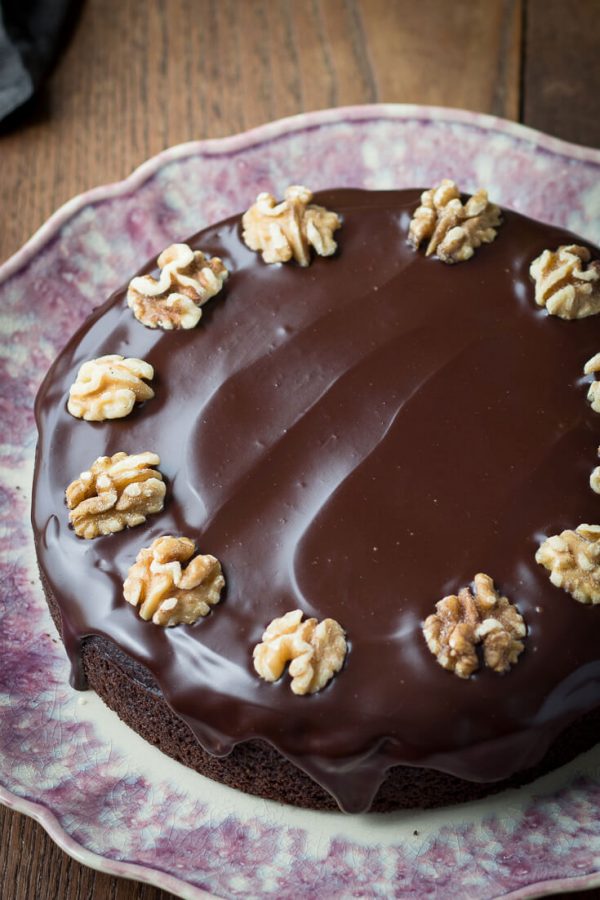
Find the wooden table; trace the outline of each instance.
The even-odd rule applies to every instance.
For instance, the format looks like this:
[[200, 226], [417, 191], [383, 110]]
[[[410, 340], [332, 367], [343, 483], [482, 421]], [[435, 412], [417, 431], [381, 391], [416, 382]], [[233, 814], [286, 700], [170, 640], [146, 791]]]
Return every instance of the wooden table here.
[[[600, 0], [316, 0], [99, 0], [87, 0], [66, 51], [38, 100], [8, 128], [0, 128], [0, 262], [9, 256], [66, 200], [89, 187], [124, 178], [135, 166], [169, 145], [193, 139], [224, 136], [299, 111], [340, 105], [393, 101], [462, 107], [513, 119], [571, 141], [600, 147]], [[167, 900], [169, 895], [156, 889], [112, 878], [82, 867], [63, 854], [33, 821], [0, 808], [0, 894], [3, 900]]]

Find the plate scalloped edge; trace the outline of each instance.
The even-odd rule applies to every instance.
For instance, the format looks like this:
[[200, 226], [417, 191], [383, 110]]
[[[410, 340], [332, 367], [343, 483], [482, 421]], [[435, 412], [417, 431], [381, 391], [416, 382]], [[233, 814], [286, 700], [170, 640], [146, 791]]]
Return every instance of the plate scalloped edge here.
[[[600, 167], [600, 151], [576, 146], [540, 133], [521, 125], [485, 115], [460, 110], [406, 105], [387, 104], [358, 107], [347, 107], [302, 114], [264, 125], [247, 132], [229, 137], [183, 144], [167, 149], [143, 164], [124, 180], [110, 185], [95, 188], [70, 200], [52, 215], [19, 251], [0, 267], [0, 285], [25, 268], [77, 214], [89, 206], [93, 206], [109, 199], [122, 197], [137, 190], [169, 164], [192, 157], [210, 158], [243, 152], [286, 136], [317, 130], [322, 126], [352, 123], [409, 120], [477, 128], [486, 135], [503, 136], [530, 145], [534, 152], [540, 150], [563, 158]], [[157, 868], [131, 862], [124, 862], [95, 853], [67, 832], [54, 813], [43, 804], [20, 796], [0, 786], [0, 802], [35, 818], [64, 850], [80, 862], [105, 872], [150, 883], [194, 900], [212, 896], [199, 887]], [[502, 894], [512, 898], [531, 897], [579, 887], [590, 887], [600, 883], [600, 872], [533, 884]]]
[[72, 858], [81, 864], [107, 874], [148, 884], [177, 895], [187, 900], [219, 900], [214, 895], [157, 869], [152, 869], [133, 863], [117, 861], [101, 856], [86, 848], [69, 836], [56, 817], [49, 809], [41, 804], [17, 796], [0, 785], [0, 803], [13, 810], [28, 816], [40, 824], [55, 843]]
[[220, 138], [191, 141], [169, 147], [143, 162], [122, 180], [95, 187], [74, 196], [59, 207], [35, 232], [20, 249], [0, 265], [0, 283], [29, 261], [69, 219], [85, 206], [133, 190], [155, 174], [166, 163], [188, 156], [232, 153], [290, 132], [316, 127], [341, 120], [352, 121], [374, 118], [406, 119], [423, 118], [439, 121], [474, 125], [481, 129], [509, 135], [556, 154], [600, 164], [600, 150], [571, 143], [536, 130], [527, 126], [491, 115], [461, 109], [411, 104], [382, 103], [340, 107], [301, 113], [257, 126], [244, 132]]

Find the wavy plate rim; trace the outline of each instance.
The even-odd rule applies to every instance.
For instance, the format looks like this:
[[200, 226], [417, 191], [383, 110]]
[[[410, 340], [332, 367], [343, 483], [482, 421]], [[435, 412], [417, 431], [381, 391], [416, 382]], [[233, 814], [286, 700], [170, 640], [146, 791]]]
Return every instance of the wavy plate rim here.
[[19, 249], [0, 265], [0, 284], [6, 280], [23, 266], [46, 245], [61, 228], [83, 208], [125, 193], [140, 186], [165, 165], [175, 160], [197, 155], [208, 156], [233, 154], [298, 131], [304, 131], [345, 120], [349, 121], [387, 119], [419, 119], [469, 125], [485, 131], [493, 131], [525, 141], [551, 153], [600, 165], [600, 150], [565, 141], [522, 124], [491, 115], [457, 108], [406, 104], [381, 103], [338, 107], [300, 113], [256, 126], [248, 130], [224, 137], [203, 139], [176, 144], [161, 151], [143, 162], [123, 179], [96, 186], [74, 196], [61, 205], [31, 236]]

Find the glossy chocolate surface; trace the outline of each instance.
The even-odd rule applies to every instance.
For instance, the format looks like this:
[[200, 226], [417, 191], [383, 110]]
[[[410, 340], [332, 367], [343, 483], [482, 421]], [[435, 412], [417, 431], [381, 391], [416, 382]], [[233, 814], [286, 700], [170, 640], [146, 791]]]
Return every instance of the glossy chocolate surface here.
[[[223, 259], [231, 274], [222, 293], [208, 303], [197, 329], [177, 332], [151, 331], [135, 320], [120, 291], [92, 317], [57, 359], [38, 395], [39, 442], [33, 514], [40, 565], [61, 607], [64, 640], [79, 688], [78, 653], [86, 635], [103, 635], [152, 672], [166, 699], [212, 754], [225, 754], [239, 741], [262, 736], [332, 793], [345, 810], [366, 810], [388, 767], [396, 763], [437, 768], [470, 780], [495, 781], [535, 763], [566, 724], [600, 704], [600, 607], [584, 606], [553, 585], [533, 556], [542, 537], [583, 523], [600, 523], [600, 499], [588, 486], [600, 441], [600, 417], [587, 404], [583, 364], [600, 349], [600, 317], [564, 322], [535, 307], [528, 266], [541, 251], [574, 240], [569, 234], [507, 211], [496, 240], [465, 263], [449, 266], [416, 252], [406, 242], [408, 223], [420, 193], [337, 190], [318, 194], [318, 201], [343, 215], [336, 258], [316, 259], [310, 267], [268, 266], [241, 241], [239, 217], [205, 230], [189, 243]], [[443, 596], [464, 586], [480, 571], [488, 573], [522, 613], [530, 631], [517, 666], [503, 677], [484, 669], [467, 681], [442, 669], [425, 645], [420, 624]], [[220, 604], [195, 625], [165, 629], [143, 621], [122, 598], [122, 582], [139, 549], [163, 533], [186, 534], [221, 560], [228, 585]], [[63, 488], [98, 457], [121, 450], [158, 452], [168, 488], [165, 510], [139, 527], [88, 542], [77, 538], [69, 527]], [[343, 671], [318, 695], [296, 697], [287, 674], [274, 685], [260, 680], [252, 668], [252, 650], [271, 619], [297, 607], [310, 616], [336, 618], [347, 631], [350, 648]], [[66, 411], [67, 392], [82, 362], [109, 352], [144, 358], [154, 366], [156, 397], [123, 420], [93, 424], [73, 419]]]

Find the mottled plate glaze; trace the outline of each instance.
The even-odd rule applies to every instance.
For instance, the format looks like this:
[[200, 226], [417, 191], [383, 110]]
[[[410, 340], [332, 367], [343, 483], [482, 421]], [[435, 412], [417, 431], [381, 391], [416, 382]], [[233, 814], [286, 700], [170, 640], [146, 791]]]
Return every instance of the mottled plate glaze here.
[[600, 154], [491, 117], [453, 110], [391, 105], [335, 109], [286, 119], [231, 138], [182, 145], [163, 152], [118, 184], [97, 188], [65, 204], [0, 271], [1, 348], [0, 357], [2, 440], [0, 447], [0, 801], [37, 819], [61, 847], [83, 863], [114, 874], [146, 881], [185, 897], [410, 897], [457, 898], [528, 897], [600, 884], [600, 747], [524, 790], [507, 792], [488, 801], [439, 811], [356, 817], [302, 811], [251, 798], [202, 778], [161, 755], [121, 724], [93, 694], [76, 694], [68, 685], [68, 663], [49, 617], [37, 576], [29, 518], [30, 486], [36, 437], [31, 407], [42, 375], [72, 332], [126, 277], [168, 243], [247, 206], [261, 188], [278, 193], [290, 182], [324, 186], [401, 187], [430, 184], [442, 176], [455, 177], [466, 192], [485, 185], [494, 200], [529, 214], [567, 227], [600, 244]]

